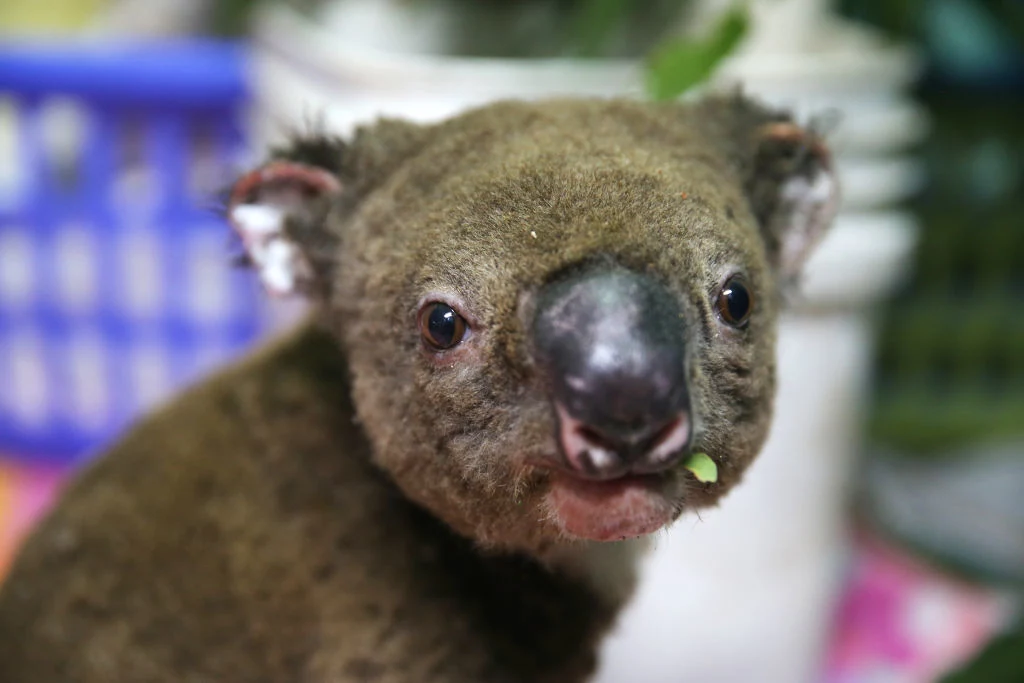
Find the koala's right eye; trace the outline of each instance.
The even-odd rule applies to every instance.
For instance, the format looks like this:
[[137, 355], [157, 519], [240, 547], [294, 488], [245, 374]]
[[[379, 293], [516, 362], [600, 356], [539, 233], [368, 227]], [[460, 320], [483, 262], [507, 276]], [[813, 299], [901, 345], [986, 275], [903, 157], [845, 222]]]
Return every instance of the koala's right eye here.
[[716, 304], [721, 319], [732, 327], [743, 328], [747, 323], [752, 311], [754, 300], [742, 277], [734, 276], [727, 281], [720, 291]]
[[439, 302], [433, 302], [425, 305], [421, 310], [419, 316], [419, 325], [422, 336], [427, 345], [435, 350], [446, 350], [455, 347], [464, 339], [467, 329], [466, 321], [449, 305]]

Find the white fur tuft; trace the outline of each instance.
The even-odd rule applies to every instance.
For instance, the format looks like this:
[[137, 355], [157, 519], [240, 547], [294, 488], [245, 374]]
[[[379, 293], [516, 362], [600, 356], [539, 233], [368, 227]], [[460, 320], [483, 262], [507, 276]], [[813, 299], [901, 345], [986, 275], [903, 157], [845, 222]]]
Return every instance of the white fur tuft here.
[[785, 273], [792, 274], [798, 271], [806, 258], [824, 233], [838, 206], [839, 196], [838, 180], [830, 170], [821, 169], [811, 178], [800, 176], [795, 177], [786, 182], [781, 189], [782, 204], [789, 209], [785, 218], [790, 224], [783, 232], [782, 248], [780, 262]]
[[280, 207], [264, 204], [240, 204], [231, 211], [231, 222], [241, 239], [248, 255], [267, 290], [272, 294], [282, 296], [293, 294], [297, 291], [301, 280], [309, 275], [309, 267], [297, 246], [288, 239], [284, 232], [286, 214]]

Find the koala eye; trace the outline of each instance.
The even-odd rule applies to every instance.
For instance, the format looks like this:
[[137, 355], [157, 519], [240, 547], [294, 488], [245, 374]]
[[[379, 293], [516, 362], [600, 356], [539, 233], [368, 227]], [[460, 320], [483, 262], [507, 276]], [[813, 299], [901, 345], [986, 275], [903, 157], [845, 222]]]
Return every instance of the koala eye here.
[[716, 304], [718, 312], [722, 320], [731, 326], [741, 328], [746, 325], [753, 309], [753, 298], [747, 286], [739, 276], [734, 276], [727, 281], [720, 291]]
[[440, 302], [432, 302], [424, 306], [420, 311], [419, 320], [420, 331], [426, 343], [435, 350], [447, 350], [459, 344], [463, 339], [467, 330], [466, 321], [450, 306]]

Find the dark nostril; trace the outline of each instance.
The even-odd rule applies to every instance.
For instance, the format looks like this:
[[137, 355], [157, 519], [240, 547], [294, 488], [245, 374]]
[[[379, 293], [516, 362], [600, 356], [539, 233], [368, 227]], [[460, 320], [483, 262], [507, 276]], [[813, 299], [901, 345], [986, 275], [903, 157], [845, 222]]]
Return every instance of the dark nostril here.
[[680, 423], [680, 418], [676, 418], [657, 431], [650, 437], [642, 442], [639, 449], [643, 452], [653, 451], [656, 446], [667, 438], [673, 431], [679, 427]]
[[578, 426], [577, 433], [588, 442], [596, 446], [612, 451], [616, 451], [620, 450], [621, 443], [618, 443], [613, 440], [606, 437], [591, 427], [585, 426]]
[[663, 470], [674, 464], [679, 458], [690, 441], [691, 432], [689, 414], [684, 411], [659, 430], [651, 437], [647, 439], [639, 450], [639, 454], [632, 464], [633, 471], [639, 473], [650, 473]]

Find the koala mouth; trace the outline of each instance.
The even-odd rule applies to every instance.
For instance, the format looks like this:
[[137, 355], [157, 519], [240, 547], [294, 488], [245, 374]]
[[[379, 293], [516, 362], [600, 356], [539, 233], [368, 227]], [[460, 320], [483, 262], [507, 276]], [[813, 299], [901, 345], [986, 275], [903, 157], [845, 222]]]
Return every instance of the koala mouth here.
[[609, 440], [570, 415], [565, 409], [556, 404], [558, 423], [557, 436], [562, 457], [539, 463], [551, 472], [547, 504], [563, 531], [574, 537], [598, 541], [615, 541], [653, 533], [674, 520], [680, 509], [665, 493], [672, 480], [672, 473], [690, 442], [691, 426], [688, 412], [681, 411], [659, 428], [645, 430], [631, 447]]
[[553, 457], [540, 464], [550, 471], [547, 505], [563, 532], [573, 537], [597, 541], [615, 541], [651, 534], [674, 520], [680, 509], [667, 494], [673, 478], [673, 472], [691, 443], [692, 423], [688, 409], [683, 409], [662, 419], [642, 420], [638, 424], [618, 429], [608, 421], [597, 422], [598, 427], [574, 417], [561, 403], [555, 401], [556, 439], [561, 457]]
[[547, 501], [557, 522], [564, 532], [574, 537], [597, 541], [617, 541], [653, 533], [673, 521], [677, 514], [677, 508], [662, 492], [667, 484], [665, 475], [627, 475], [616, 479], [597, 481], [577, 477], [564, 471], [555, 471], [552, 475]]

